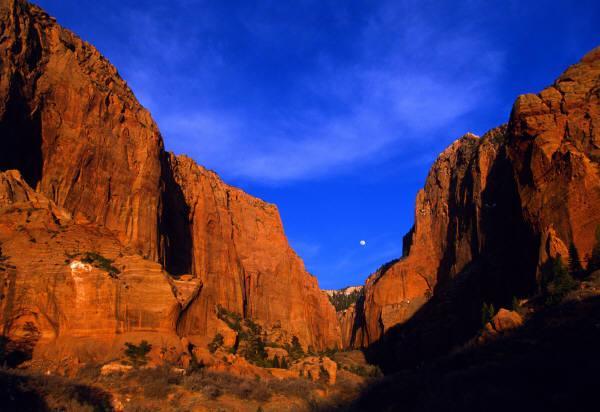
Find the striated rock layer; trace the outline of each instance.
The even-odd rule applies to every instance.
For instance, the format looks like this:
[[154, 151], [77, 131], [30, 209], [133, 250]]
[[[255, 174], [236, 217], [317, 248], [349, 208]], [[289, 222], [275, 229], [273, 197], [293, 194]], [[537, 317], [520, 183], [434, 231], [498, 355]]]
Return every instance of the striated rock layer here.
[[515, 103], [508, 124], [492, 130], [480, 138], [471, 134], [463, 136], [444, 151], [432, 166], [423, 189], [417, 194], [414, 227], [404, 239], [405, 256], [381, 268], [366, 281], [364, 301], [343, 317], [344, 341], [355, 347], [371, 347], [375, 351], [392, 353], [390, 362], [416, 360], [447, 349], [468, 337], [477, 326], [482, 302], [494, 302], [498, 305], [508, 305], [512, 296], [524, 296], [536, 290], [541, 265], [549, 258], [560, 254], [566, 259], [569, 245], [573, 244], [581, 257], [589, 256], [593, 246], [595, 229], [600, 223], [600, 48], [594, 50], [560, 76], [553, 85], [540, 93], [520, 96]]
[[266, 203], [222, 182], [216, 174], [199, 166], [187, 157], [171, 155], [169, 159], [175, 181], [181, 188], [186, 204], [190, 205], [187, 218], [190, 223], [191, 242], [194, 246], [191, 264], [192, 272], [197, 274], [204, 286], [197, 299], [192, 302], [183, 313], [178, 324], [178, 332], [183, 335], [215, 335], [220, 322], [216, 317], [214, 307], [219, 303], [226, 309], [260, 321], [266, 329], [281, 328], [289, 333], [287, 341], [294, 335], [304, 342], [318, 348], [341, 346], [340, 335], [335, 312], [324, 292], [319, 289], [316, 278], [307, 273], [301, 260], [288, 244], [276, 206]]
[[[174, 333], [212, 338], [219, 325], [215, 314], [217, 304], [252, 318], [267, 328], [275, 328], [286, 339], [296, 335], [305, 347], [320, 349], [342, 345], [335, 312], [314, 278], [306, 272], [302, 262], [288, 245], [277, 209], [221, 182], [219, 178], [186, 158], [177, 158], [164, 151], [162, 137], [150, 114], [142, 107], [118, 72], [95, 48], [61, 27], [41, 9], [22, 0], [0, 0], [0, 171], [15, 169], [21, 172], [23, 186], [30, 186], [38, 198], [84, 225], [76, 224], [81, 243], [79, 250], [99, 252], [123, 266], [123, 277], [135, 273], [137, 283], [150, 290], [163, 282], [154, 283], [164, 271], [182, 278], [165, 280], [175, 292], [153, 301], [152, 295], [131, 295], [126, 306], [152, 313], [152, 331], [165, 328]], [[79, 321], [64, 322], [54, 335], [75, 334], [90, 336], [121, 333], [121, 329], [132, 322], [114, 314], [115, 307], [125, 302], [118, 293], [109, 294], [115, 280], [75, 267], [76, 277], [100, 276], [98, 290], [106, 290], [96, 300], [94, 316], [84, 308]], [[65, 253], [74, 253], [72, 248], [56, 244], [57, 235], [42, 252], [54, 257], [27, 266], [27, 271], [53, 276], [57, 289], [82, 286], [84, 293], [72, 302], [62, 295], [51, 298], [51, 304], [73, 308], [74, 302], [92, 299], [84, 281], [71, 281], [64, 265], [54, 271]], [[26, 242], [12, 247], [13, 230], [1, 233], [11, 256], [17, 256], [18, 247], [24, 248], [23, 255], [38, 253], [39, 243]], [[34, 293], [28, 300], [35, 306], [48, 306], [42, 295]], [[182, 314], [173, 321], [168, 309], [172, 303], [180, 305]], [[14, 315], [11, 305], [4, 310], [5, 334], [9, 332], [5, 322]], [[144, 330], [145, 314], [137, 324]], [[118, 255], [133, 256], [122, 263]]]
[[[3, 333], [14, 356], [28, 357], [35, 348], [36, 354], [59, 360], [66, 353], [76, 355], [80, 361], [112, 355], [120, 350], [124, 341], [144, 338], [152, 342], [180, 342], [174, 330], [180, 306], [175, 298], [168, 276], [157, 263], [145, 259], [123, 246], [112, 232], [96, 223], [72, 218], [71, 214], [30, 188], [17, 171], [0, 172], [0, 240], [2, 259], [0, 270], [0, 317]], [[113, 263], [104, 266], [101, 261], [85, 262], [85, 254], [91, 250]]]

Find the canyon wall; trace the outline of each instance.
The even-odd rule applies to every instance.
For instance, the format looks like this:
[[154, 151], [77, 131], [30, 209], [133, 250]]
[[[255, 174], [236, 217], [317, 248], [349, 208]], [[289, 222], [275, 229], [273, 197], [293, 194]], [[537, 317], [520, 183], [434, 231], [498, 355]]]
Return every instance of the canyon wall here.
[[550, 257], [561, 255], [566, 261], [569, 245], [573, 244], [583, 259], [592, 251], [595, 229], [600, 223], [600, 103], [600, 49], [595, 49], [561, 75], [552, 86], [539, 93], [520, 96], [515, 102], [508, 124], [492, 130], [480, 138], [471, 134], [463, 136], [444, 151], [432, 166], [423, 189], [417, 194], [414, 227], [404, 239], [405, 257], [384, 266], [367, 280], [364, 299], [353, 312], [345, 313], [343, 321], [344, 341], [355, 347], [371, 347], [374, 352], [396, 353], [390, 362], [424, 357], [428, 353], [441, 352], [461, 342], [477, 328], [481, 305], [485, 301], [508, 306], [512, 296], [523, 297], [534, 293], [538, 286], [541, 265]]
[[[334, 308], [287, 242], [277, 208], [223, 183], [217, 176], [184, 157], [177, 158], [164, 150], [162, 137], [150, 114], [142, 107], [116, 70], [95, 48], [59, 25], [41, 9], [21, 0], [0, 0], [0, 171], [19, 170], [18, 184], [70, 218], [78, 232], [76, 249], [72, 239], [56, 244], [63, 234], [48, 217], [43, 225], [51, 233], [58, 232], [41, 251], [39, 241], [14, 243], [19, 231], [13, 228], [3, 233], [3, 248], [12, 260], [22, 253], [24, 261], [13, 262], [15, 279], [10, 288], [18, 292], [32, 291], [27, 299], [38, 337], [85, 336], [118, 337], [139, 316], [138, 327], [156, 334], [187, 335], [210, 339], [222, 325], [215, 314], [219, 305], [251, 318], [285, 341], [296, 335], [305, 347], [320, 349], [342, 345]], [[72, 281], [72, 259], [63, 256], [94, 251], [116, 263], [124, 275], [135, 277], [137, 287], [162, 295], [114, 291], [122, 281], [89, 269], [101, 295], [94, 295], [94, 315], [85, 308], [76, 321], [72, 315], [57, 315], [48, 321], [54, 328], [52, 334], [39, 307], [69, 308], [69, 314], [90, 295], [85, 282]], [[20, 312], [3, 301], [4, 335], [10, 335]], [[49, 298], [36, 292], [50, 280], [60, 292]], [[5, 220], [14, 212], [4, 208]], [[75, 271], [89, 272], [75, 264]], [[39, 286], [25, 286], [31, 281]]]

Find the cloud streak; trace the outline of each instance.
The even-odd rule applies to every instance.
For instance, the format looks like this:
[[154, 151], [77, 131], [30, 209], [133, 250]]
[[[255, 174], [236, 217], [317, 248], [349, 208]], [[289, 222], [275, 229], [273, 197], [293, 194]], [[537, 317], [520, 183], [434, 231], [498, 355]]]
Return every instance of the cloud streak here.
[[[339, 174], [360, 165], [373, 164], [418, 147], [426, 150], [428, 140], [466, 115], [481, 103], [483, 93], [490, 88], [503, 66], [503, 52], [494, 49], [478, 32], [477, 22], [461, 22], [461, 28], [455, 30], [442, 25], [415, 4], [406, 1], [400, 8], [391, 2], [374, 11], [356, 34], [357, 42], [351, 56], [342, 58], [328, 48], [308, 56], [307, 66], [288, 84], [281, 84], [281, 102], [272, 90], [261, 92], [260, 87], [255, 98], [236, 101], [235, 92], [245, 92], [238, 84], [227, 85], [228, 73], [243, 77], [248, 74], [234, 68], [239, 62], [227, 47], [214, 42], [210, 34], [214, 27], [198, 27], [190, 31], [172, 30], [174, 24], [163, 21], [160, 11], [131, 12], [129, 18], [137, 22], [134, 37], [146, 54], [132, 56], [128, 68], [133, 88], [154, 113], [170, 150], [190, 154], [199, 162], [227, 177], [265, 183], [279, 183]], [[241, 26], [246, 27], [251, 41], [277, 40], [286, 26], [279, 21], [271, 27], [264, 19], [253, 16], [238, 16]], [[171, 90], [188, 93], [184, 102], [171, 94]], [[307, 40], [318, 38], [317, 33], [306, 33]], [[354, 24], [340, 17], [338, 24]], [[338, 10], [337, 16], [344, 16], [343, 10]], [[157, 84], [156, 78], [167, 79]], [[426, 156], [423, 151], [414, 156]]]

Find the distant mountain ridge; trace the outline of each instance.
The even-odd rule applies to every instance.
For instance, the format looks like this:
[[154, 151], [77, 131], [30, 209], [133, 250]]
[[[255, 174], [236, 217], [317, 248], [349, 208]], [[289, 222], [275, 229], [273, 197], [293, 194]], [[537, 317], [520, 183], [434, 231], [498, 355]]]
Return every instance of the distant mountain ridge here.
[[348, 286], [341, 289], [337, 289], [323, 290], [328, 296], [331, 296], [337, 293], [347, 295], [351, 294], [355, 292], [359, 292], [363, 290], [364, 286], [360, 285], [358, 286]]

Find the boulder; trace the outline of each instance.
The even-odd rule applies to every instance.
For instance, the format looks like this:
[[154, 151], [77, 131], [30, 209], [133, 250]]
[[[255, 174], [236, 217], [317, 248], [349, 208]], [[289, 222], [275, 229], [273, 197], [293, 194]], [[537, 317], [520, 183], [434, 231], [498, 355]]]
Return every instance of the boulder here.
[[299, 376], [307, 378], [313, 381], [324, 381], [331, 385], [335, 384], [337, 376], [337, 364], [328, 357], [323, 357], [311, 356], [299, 360], [290, 367], [291, 371], [297, 372]]
[[492, 319], [491, 323], [494, 330], [501, 333], [507, 331], [520, 327], [523, 323], [523, 319], [519, 313], [501, 308], [498, 312]]
[[289, 356], [288, 352], [285, 349], [281, 348], [270, 347], [266, 346], [265, 350], [267, 354], [267, 359], [272, 360], [276, 357], [280, 360], [285, 358], [286, 360]]
[[134, 368], [130, 365], [125, 365], [118, 362], [112, 362], [102, 366], [100, 372], [102, 376], [105, 376], [113, 374], [124, 374], [130, 372]]

